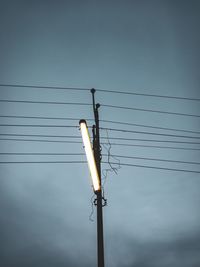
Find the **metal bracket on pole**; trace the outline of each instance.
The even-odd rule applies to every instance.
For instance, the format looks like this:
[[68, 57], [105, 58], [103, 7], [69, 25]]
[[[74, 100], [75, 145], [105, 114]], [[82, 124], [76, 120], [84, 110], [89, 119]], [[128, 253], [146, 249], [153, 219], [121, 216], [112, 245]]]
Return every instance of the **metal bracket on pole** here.
[[[107, 205], [107, 198], [106, 200], [103, 196], [102, 199], [102, 207], [108, 206]], [[97, 205], [97, 197], [93, 202], [96, 207]]]

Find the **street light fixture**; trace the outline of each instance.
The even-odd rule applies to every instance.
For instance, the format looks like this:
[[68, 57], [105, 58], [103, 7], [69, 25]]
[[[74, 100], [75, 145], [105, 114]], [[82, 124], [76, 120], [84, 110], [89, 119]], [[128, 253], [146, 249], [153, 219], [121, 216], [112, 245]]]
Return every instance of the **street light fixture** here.
[[79, 121], [80, 128], [82, 136], [84, 146], [86, 154], [88, 164], [92, 180], [93, 188], [95, 192], [100, 191], [101, 187], [100, 186], [100, 181], [95, 160], [94, 155], [91, 144], [90, 139], [90, 138], [86, 121], [82, 119], [82, 120]]

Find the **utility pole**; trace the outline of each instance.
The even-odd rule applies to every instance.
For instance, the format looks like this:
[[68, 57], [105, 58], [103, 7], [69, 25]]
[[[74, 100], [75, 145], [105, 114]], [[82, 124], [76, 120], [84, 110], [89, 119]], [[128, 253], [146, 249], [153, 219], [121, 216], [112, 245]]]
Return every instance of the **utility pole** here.
[[98, 267], [104, 267], [104, 248], [103, 227], [103, 211], [102, 209], [104, 205], [105, 207], [106, 201], [102, 195], [101, 178], [101, 149], [100, 144], [99, 123], [99, 117], [98, 110], [100, 106], [100, 104], [95, 104], [95, 99], [94, 95], [95, 93], [95, 89], [91, 89], [93, 104], [93, 108], [95, 121], [95, 125], [93, 125], [93, 143], [94, 157], [96, 162], [97, 170], [99, 175], [100, 185], [100, 190], [99, 190], [95, 192], [96, 196], [95, 205], [96, 203], [97, 209], [97, 251], [98, 263]]

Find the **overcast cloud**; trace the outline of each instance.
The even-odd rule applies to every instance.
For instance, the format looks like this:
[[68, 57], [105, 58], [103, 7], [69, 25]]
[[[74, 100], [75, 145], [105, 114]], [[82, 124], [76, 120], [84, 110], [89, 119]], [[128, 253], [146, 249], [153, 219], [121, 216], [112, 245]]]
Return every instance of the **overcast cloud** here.
[[[0, 84], [14, 84], [95, 88], [153, 94], [182, 96], [200, 99], [199, 57], [200, 37], [200, 2], [195, 0], [133, 1], [77, 1], [6, 1], [0, 0]], [[0, 266], [5, 267], [80, 267], [96, 267], [96, 211], [93, 215], [94, 223], [89, 220], [92, 193], [88, 168], [86, 164], [0, 164]], [[200, 181], [198, 173], [175, 172], [121, 166], [117, 176], [109, 171], [105, 186], [105, 196], [108, 200], [108, 206], [104, 208], [105, 262], [107, 267], [200, 267], [200, 217], [199, 213], [200, 193]], [[30, 119], [0, 118], [0, 124], [47, 124], [78, 125], [79, 119], [93, 117], [92, 107], [88, 106], [42, 105], [0, 102], [0, 115], [11, 115], [65, 117], [77, 118], [77, 121], [45, 121]], [[167, 115], [127, 110], [106, 109], [103, 105], [100, 109], [100, 118], [103, 119], [189, 130], [200, 132], [199, 117]], [[199, 101], [192, 101], [101, 93], [97, 90], [96, 99], [99, 103], [200, 115]], [[90, 92], [15, 88], [0, 86], [0, 99], [78, 102], [91, 103]], [[119, 147], [112, 144], [111, 153], [133, 156], [199, 162], [200, 156], [199, 150], [160, 149], [143, 147]], [[0, 152], [84, 153], [82, 144], [42, 143], [37, 142], [0, 140]], [[22, 134], [81, 135], [78, 129], [37, 128], [0, 126], [0, 134]], [[85, 160], [85, 156], [16, 156], [0, 155], [0, 161], [26, 161]], [[199, 165], [190, 165], [174, 163], [134, 160], [121, 160], [121, 162], [148, 165], [160, 167], [187, 169], [199, 171]], [[109, 132], [109, 137], [150, 138], [146, 135], [117, 133]], [[138, 128], [100, 123], [107, 127], [138, 130]], [[170, 145], [198, 149], [200, 144]], [[198, 142], [199, 134], [194, 134], [197, 140], [173, 138], [173, 140]], [[101, 136], [107, 136], [106, 131], [101, 131]], [[157, 131], [164, 133], [175, 133], [170, 131]], [[150, 131], [140, 126], [139, 130]], [[151, 137], [162, 141], [162, 137]], [[103, 152], [107, 150], [102, 146]]]

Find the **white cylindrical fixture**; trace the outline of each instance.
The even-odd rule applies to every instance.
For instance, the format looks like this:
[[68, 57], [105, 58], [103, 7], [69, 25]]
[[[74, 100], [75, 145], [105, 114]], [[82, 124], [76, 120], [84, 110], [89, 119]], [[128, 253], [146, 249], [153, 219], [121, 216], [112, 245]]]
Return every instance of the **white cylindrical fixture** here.
[[82, 136], [84, 146], [86, 154], [88, 164], [93, 185], [94, 191], [99, 191], [100, 189], [100, 181], [99, 177], [95, 160], [93, 150], [91, 145], [90, 138], [88, 130], [86, 121], [81, 119], [79, 123]]

